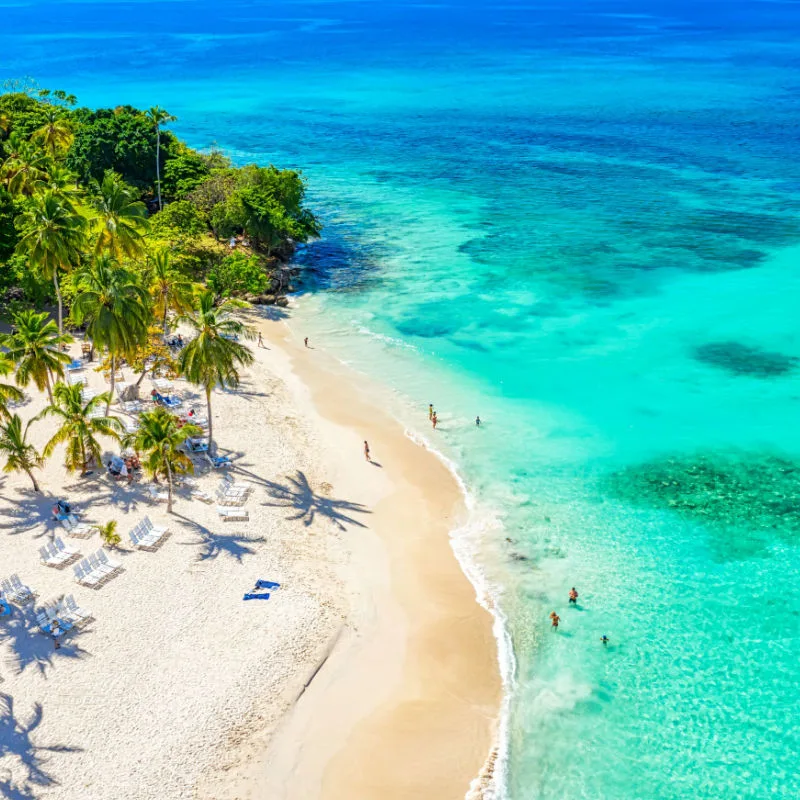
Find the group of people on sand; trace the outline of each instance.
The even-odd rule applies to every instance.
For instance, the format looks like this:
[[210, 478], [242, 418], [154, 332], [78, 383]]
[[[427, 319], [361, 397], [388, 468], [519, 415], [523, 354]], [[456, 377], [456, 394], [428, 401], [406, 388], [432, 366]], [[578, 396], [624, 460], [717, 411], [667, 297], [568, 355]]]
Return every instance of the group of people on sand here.
[[[577, 606], [579, 595], [575, 587], [572, 587], [569, 592], [568, 597], [568, 605], [573, 605]], [[557, 631], [559, 626], [560, 618], [556, 611], [552, 611], [549, 616], [551, 623], [552, 630]], [[605, 647], [610, 642], [609, 637], [605, 634], [599, 638], [601, 642]]]

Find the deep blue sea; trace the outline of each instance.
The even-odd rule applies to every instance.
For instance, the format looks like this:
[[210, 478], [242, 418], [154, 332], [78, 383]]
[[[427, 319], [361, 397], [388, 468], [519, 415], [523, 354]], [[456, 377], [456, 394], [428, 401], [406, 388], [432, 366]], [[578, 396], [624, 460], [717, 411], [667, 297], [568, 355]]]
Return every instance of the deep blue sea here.
[[[74, 91], [84, 105], [160, 104], [179, 117], [174, 130], [198, 148], [216, 143], [235, 158], [304, 168], [313, 205], [326, 222], [323, 238], [298, 254], [309, 273], [293, 316], [308, 336], [391, 388], [395, 414], [454, 462], [470, 493], [474, 515], [457, 540], [492, 589], [513, 646], [500, 792], [509, 800], [646, 800], [800, 798], [800, 125], [800, 3], [687, 0], [302, 1], [0, 2], [0, 78], [30, 75], [46, 86]], [[427, 424], [427, 403], [436, 405], [442, 424], [434, 434]], [[581, 593], [577, 608], [566, 606], [571, 585]], [[551, 632], [548, 614], [561, 615], [559, 632]]]

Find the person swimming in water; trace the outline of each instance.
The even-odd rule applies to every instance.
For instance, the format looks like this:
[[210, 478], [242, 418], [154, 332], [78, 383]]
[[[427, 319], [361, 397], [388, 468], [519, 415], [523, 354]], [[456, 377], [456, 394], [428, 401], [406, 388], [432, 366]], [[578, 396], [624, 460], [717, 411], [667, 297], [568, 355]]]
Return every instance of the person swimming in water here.
[[560, 618], [554, 610], [550, 615], [551, 623], [554, 630], [558, 629]]
[[475, 420], [476, 427], [480, 427], [481, 423], [481, 420], [479, 416], [476, 416], [476, 422]]
[[600, 639], [603, 645], [606, 646], [609, 642], [609, 638], [604, 634]]
[[569, 601], [568, 599], [569, 604], [577, 604], [577, 600], [579, 595], [575, 587], [572, 587], [569, 593]]

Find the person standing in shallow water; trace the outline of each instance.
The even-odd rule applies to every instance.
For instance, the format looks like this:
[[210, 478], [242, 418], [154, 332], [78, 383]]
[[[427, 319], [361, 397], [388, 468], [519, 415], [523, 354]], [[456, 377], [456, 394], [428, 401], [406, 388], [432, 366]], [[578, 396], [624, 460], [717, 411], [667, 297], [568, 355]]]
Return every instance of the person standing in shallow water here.
[[559, 625], [560, 617], [553, 610], [550, 615], [551, 623], [553, 630], [557, 630]]
[[310, 338], [306, 337], [304, 339], [304, 345], [307, 349], [309, 345], [308, 346], [309, 339]]
[[435, 431], [436, 428], [438, 423], [438, 419], [437, 414], [434, 410], [431, 420], [432, 422], [432, 426]]
[[371, 461], [370, 455], [370, 451], [369, 446], [367, 440], [365, 440], [364, 443], [364, 450], [365, 458], [368, 462]]
[[476, 427], [480, 427], [481, 424], [481, 420], [479, 416], [476, 416], [476, 418], [475, 423]]
[[577, 605], [578, 593], [575, 587], [572, 587], [569, 593], [569, 598], [568, 602], [571, 604]]
[[429, 404], [429, 420], [432, 420], [434, 413], [434, 408], [432, 404]]
[[262, 334], [260, 331], [258, 334], [258, 347], [263, 348], [264, 346]]

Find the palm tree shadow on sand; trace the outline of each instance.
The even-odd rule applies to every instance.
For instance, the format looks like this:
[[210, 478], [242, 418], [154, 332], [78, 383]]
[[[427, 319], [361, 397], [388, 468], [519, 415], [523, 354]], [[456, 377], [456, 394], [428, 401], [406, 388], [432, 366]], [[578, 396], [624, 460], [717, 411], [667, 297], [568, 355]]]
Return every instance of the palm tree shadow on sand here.
[[341, 530], [345, 530], [348, 524], [363, 528], [367, 527], [351, 514], [367, 514], [371, 513], [364, 505], [350, 501], [333, 499], [314, 491], [304, 473], [298, 469], [294, 476], [286, 476], [286, 484], [269, 481], [263, 481], [267, 494], [273, 500], [264, 505], [292, 509], [296, 512], [288, 515], [287, 519], [302, 520], [305, 526], [311, 526], [317, 514], [329, 520]]
[[0, 791], [2, 797], [27, 799], [36, 797], [28, 783], [40, 787], [58, 785], [58, 781], [46, 771], [47, 753], [72, 753], [83, 752], [80, 748], [58, 745], [47, 746], [36, 744], [33, 739], [43, 720], [43, 709], [40, 703], [36, 703], [28, 720], [24, 722], [15, 713], [13, 696], [0, 692], [0, 761], [10, 758], [20, 761], [27, 773], [24, 785], [13, 782], [10, 774], [0, 775]]
[[203, 526], [179, 514], [173, 515], [182, 520], [185, 528], [190, 528], [197, 539], [191, 542], [182, 542], [183, 545], [198, 547], [199, 551], [196, 557], [197, 561], [213, 560], [223, 554], [242, 562], [245, 556], [253, 555], [257, 552], [252, 545], [265, 541], [264, 537], [250, 534], [222, 533], [214, 533]]

